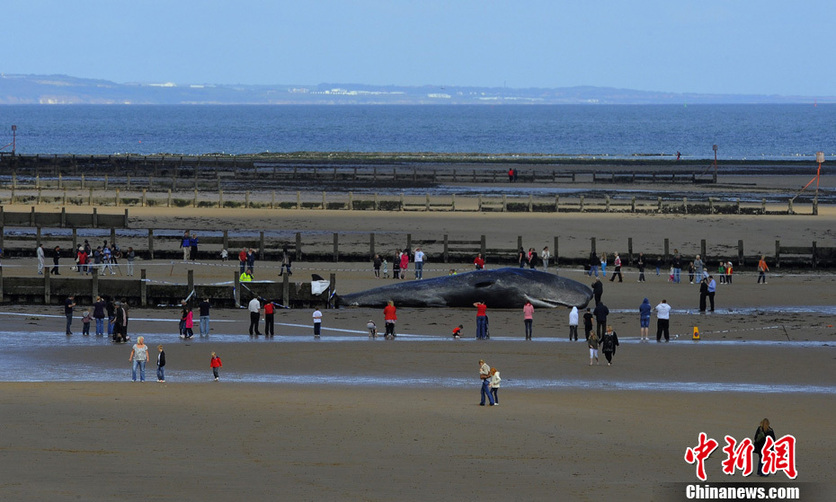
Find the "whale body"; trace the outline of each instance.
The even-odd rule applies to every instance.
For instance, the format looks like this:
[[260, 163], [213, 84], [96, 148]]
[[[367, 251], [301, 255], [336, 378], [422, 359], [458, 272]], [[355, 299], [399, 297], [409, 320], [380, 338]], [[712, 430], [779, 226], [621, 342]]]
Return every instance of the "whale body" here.
[[591, 288], [579, 282], [552, 274], [535, 270], [510, 267], [490, 270], [480, 270], [435, 278], [396, 283], [356, 293], [338, 296], [337, 306], [384, 307], [390, 299], [399, 307], [472, 307], [474, 302], [482, 302], [492, 308], [521, 308], [528, 300], [536, 307], [552, 308], [566, 306], [586, 307], [592, 297]]

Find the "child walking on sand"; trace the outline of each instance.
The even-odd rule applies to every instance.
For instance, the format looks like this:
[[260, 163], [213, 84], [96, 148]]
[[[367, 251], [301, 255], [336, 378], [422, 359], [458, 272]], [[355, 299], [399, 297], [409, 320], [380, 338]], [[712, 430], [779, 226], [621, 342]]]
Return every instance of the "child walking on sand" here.
[[164, 371], [165, 363], [166, 365], [165, 353], [163, 349], [163, 345], [158, 345], [157, 370], [157, 378], [159, 383], [165, 383]]
[[376, 338], [377, 330], [376, 325], [373, 320], [369, 320], [367, 324], [367, 328], [369, 332], [369, 338], [373, 338], [374, 339]]
[[215, 352], [211, 352], [211, 358], [210, 365], [212, 369], [214, 377], [214, 381], [219, 381], [219, 368], [222, 367], [222, 363], [221, 359], [217, 356]]
[[92, 318], [89, 311], [84, 311], [83, 314], [82, 321], [83, 329], [82, 334], [86, 336], [87, 335], [89, 335]]
[[501, 380], [499, 371], [495, 368], [491, 368], [490, 375], [490, 391], [494, 399], [494, 405], [499, 405], [498, 396], [498, 390], [500, 386]]

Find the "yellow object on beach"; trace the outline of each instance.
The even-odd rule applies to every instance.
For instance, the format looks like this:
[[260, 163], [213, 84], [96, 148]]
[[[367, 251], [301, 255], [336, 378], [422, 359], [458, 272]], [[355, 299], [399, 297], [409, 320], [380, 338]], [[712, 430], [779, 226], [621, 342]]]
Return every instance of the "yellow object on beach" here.
[[701, 340], [699, 330], [697, 326], [694, 326], [693, 334], [692, 339], [695, 341]]

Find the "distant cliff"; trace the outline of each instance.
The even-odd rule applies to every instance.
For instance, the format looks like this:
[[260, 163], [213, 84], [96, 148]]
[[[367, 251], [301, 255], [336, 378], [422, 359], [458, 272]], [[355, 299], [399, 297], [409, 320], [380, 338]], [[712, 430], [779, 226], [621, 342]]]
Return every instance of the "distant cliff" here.
[[164, 83], [121, 83], [59, 75], [22, 75], [0, 74], [0, 104], [392, 104], [675, 104], [774, 103], [836, 103], [836, 97], [821, 97], [758, 95], [685, 94], [583, 86], [563, 88], [532, 88], [524, 89], [483, 87], [407, 86], [381, 86], [357, 84], [280, 85], [186, 84]]

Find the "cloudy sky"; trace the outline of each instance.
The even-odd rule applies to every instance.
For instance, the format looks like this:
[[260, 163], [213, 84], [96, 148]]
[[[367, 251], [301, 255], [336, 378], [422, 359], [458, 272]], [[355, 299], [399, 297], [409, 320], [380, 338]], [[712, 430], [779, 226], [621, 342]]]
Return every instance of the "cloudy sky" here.
[[60, 74], [125, 82], [174, 82], [180, 84], [299, 84], [340, 83], [457, 86], [562, 87], [585, 85], [674, 92], [831, 96], [836, 94], [836, 52], [829, 25], [836, 16], [836, 1], [822, 0], [792, 2], [768, 0], [669, 0], [655, 1], [397, 0], [234, 0], [25, 0], [4, 4], [2, 74]]

